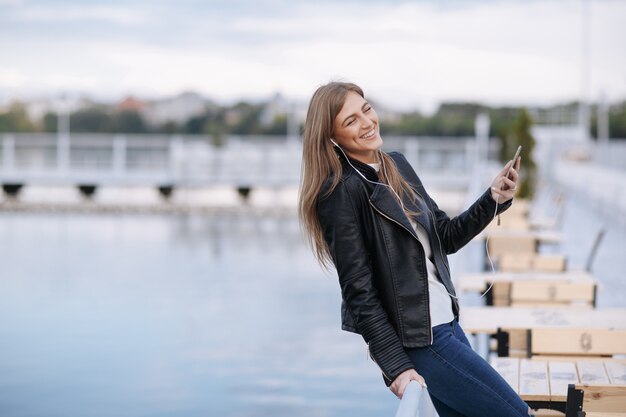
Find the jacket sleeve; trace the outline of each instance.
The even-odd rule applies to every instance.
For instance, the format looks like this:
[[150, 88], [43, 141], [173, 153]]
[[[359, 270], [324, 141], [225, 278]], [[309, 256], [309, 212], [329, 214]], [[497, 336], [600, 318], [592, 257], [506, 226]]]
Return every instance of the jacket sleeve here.
[[386, 384], [388, 387], [401, 372], [414, 367], [406, 353], [397, 334], [381, 304], [376, 289], [373, 284], [373, 273], [370, 263], [369, 255], [361, 229], [362, 222], [357, 207], [362, 204], [369, 204], [365, 193], [353, 192], [353, 197], [344, 182], [340, 182], [329, 196], [319, 199], [317, 204], [318, 214], [324, 238], [330, 250], [337, 271], [343, 299], [355, 320], [357, 329], [368, 345], [370, 355], [381, 369]]
[[[438, 233], [442, 240], [442, 244], [447, 254], [455, 253], [468, 243], [488, 225], [493, 219], [496, 212], [496, 204], [491, 195], [491, 190], [487, 189], [469, 208], [457, 216], [451, 219], [445, 212], [438, 208], [437, 204], [426, 194], [434, 210]], [[510, 200], [505, 203], [497, 205], [497, 214], [501, 213], [511, 206], [513, 200]]]
[[[419, 178], [409, 163], [403, 155], [399, 153], [393, 153], [397, 158], [398, 163], [402, 165], [405, 170], [408, 170], [416, 183], [417, 189], [432, 208], [434, 215], [438, 234], [442, 241], [443, 250], [448, 254], [455, 253], [468, 243], [490, 223], [496, 213], [496, 203], [491, 196], [491, 191], [489, 188], [465, 211], [452, 219], [443, 211], [439, 208], [432, 198], [429, 196]], [[505, 203], [497, 205], [497, 214], [501, 213], [510, 207], [513, 200], [510, 200]]]

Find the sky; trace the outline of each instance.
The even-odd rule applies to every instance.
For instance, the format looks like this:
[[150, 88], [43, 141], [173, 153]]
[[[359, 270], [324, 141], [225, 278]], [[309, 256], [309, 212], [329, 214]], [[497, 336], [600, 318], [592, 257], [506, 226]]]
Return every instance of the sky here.
[[[329, 0], [303, 1], [291, 0], [89, 0], [0, 0], [0, 102], [61, 94], [84, 95], [111, 101], [129, 94], [150, 99], [192, 90], [219, 102], [267, 98], [278, 92], [295, 101], [307, 101], [317, 86], [332, 80], [354, 81], [365, 89], [366, 96], [394, 110], [429, 109], [444, 101], [476, 101], [492, 104], [549, 104], [587, 97], [595, 102], [602, 93], [610, 102], [626, 98], [626, 0], [425, 0], [421, 1]], [[583, 82], [583, 39], [587, 39], [589, 82]], [[584, 15], [589, 29], [584, 31]]]

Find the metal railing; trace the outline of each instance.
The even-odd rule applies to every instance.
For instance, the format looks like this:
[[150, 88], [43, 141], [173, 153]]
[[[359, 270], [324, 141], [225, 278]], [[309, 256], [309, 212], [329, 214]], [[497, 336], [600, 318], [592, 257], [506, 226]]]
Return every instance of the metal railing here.
[[395, 417], [418, 417], [418, 413], [420, 406], [420, 402], [423, 391], [422, 387], [416, 380], [411, 380], [405, 389], [402, 399], [398, 408], [396, 412]]
[[[300, 178], [302, 149], [300, 140], [273, 136], [227, 136], [220, 140], [204, 135], [125, 135], [89, 134], [76, 133], [71, 136], [48, 134], [20, 134], [0, 135], [0, 183], [11, 183], [47, 185], [68, 185], [86, 183], [99, 185], [192, 186], [230, 185], [237, 186], [297, 186]], [[412, 165], [429, 184], [465, 188], [467, 184], [467, 172], [471, 172], [477, 157], [476, 138], [449, 138], [386, 137], [384, 149], [402, 151]], [[489, 153], [494, 154], [498, 146], [492, 139]]]

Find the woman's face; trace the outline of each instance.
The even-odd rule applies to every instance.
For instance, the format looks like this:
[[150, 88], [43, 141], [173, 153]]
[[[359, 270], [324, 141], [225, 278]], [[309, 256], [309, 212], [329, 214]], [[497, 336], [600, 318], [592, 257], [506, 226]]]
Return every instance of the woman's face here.
[[341, 111], [337, 115], [333, 123], [334, 138], [347, 155], [364, 163], [372, 163], [377, 162], [376, 156], [376, 151], [382, 146], [383, 142], [379, 132], [379, 126], [377, 114], [369, 103], [357, 93], [350, 91], [347, 95]]

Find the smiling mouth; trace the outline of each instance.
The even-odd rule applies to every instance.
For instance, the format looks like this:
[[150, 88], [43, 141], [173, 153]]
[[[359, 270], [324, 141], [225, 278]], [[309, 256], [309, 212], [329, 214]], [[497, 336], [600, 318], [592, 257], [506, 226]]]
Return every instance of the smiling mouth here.
[[360, 137], [362, 139], [368, 139], [372, 138], [375, 134], [375, 128], [372, 128], [370, 131]]

